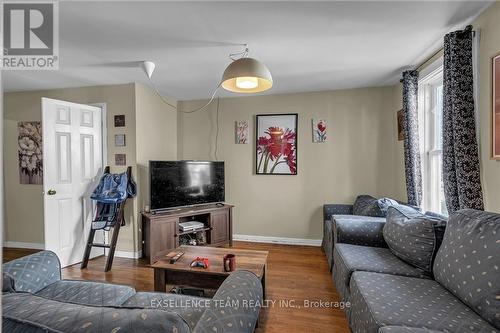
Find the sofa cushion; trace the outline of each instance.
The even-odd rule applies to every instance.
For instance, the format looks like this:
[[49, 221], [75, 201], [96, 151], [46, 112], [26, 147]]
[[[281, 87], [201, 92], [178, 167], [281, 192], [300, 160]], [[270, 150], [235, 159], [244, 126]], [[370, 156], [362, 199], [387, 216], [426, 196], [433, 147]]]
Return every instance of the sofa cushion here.
[[461, 210], [451, 214], [441, 247], [438, 252], [434, 265], [434, 272], [436, 280], [498, 329], [500, 328], [500, 214], [471, 210]]
[[386, 247], [386, 244], [383, 238], [383, 227], [386, 221], [386, 219], [382, 217], [376, 217], [356, 215], [333, 215], [333, 220], [334, 244], [339, 243], [345, 243], [369, 246]]
[[126, 308], [140, 308], [155, 309], [173, 312], [177, 314], [193, 329], [203, 313], [205, 309], [211, 306], [211, 300], [207, 298], [203, 298], [190, 296], [167, 293], [147, 292], [137, 292], [120, 306]]
[[350, 321], [353, 332], [377, 332], [382, 326], [407, 326], [447, 332], [460, 333], [480, 332], [497, 333], [499, 332], [487, 322], [434, 280], [367, 272], [355, 272], [351, 279], [351, 312]]
[[386, 248], [371, 247], [346, 244], [336, 244], [334, 251], [334, 273], [333, 277], [337, 290], [340, 294], [343, 301], [348, 301], [350, 292], [349, 283], [352, 274], [356, 271], [365, 271], [399, 275], [426, 278], [430, 278], [427, 273], [406, 263], [395, 256]]
[[330, 220], [325, 220], [324, 223], [324, 232], [322, 246], [323, 250], [325, 253], [330, 271], [331, 271], [333, 264], [333, 247], [334, 243], [333, 236], [333, 222]]
[[176, 313], [151, 309], [128, 309], [108, 307], [98, 307], [73, 304], [51, 300], [28, 293], [11, 293], [2, 295], [3, 307], [3, 331], [24, 333], [33, 332], [82, 332], [89, 333], [116, 332], [123, 333], [146, 332], [168, 332], [187, 333], [191, 332], [187, 324]]
[[132, 296], [135, 294], [135, 289], [129, 286], [98, 282], [70, 280], [62, 280], [52, 284], [37, 292], [36, 295], [42, 297], [58, 301], [85, 305], [102, 306], [119, 306]]
[[433, 261], [441, 243], [446, 225], [446, 221], [434, 216], [427, 216], [416, 210], [407, 206], [402, 205], [398, 206], [393, 206], [388, 209], [387, 220], [383, 231], [384, 239], [390, 249], [396, 256], [412, 265], [431, 273]]

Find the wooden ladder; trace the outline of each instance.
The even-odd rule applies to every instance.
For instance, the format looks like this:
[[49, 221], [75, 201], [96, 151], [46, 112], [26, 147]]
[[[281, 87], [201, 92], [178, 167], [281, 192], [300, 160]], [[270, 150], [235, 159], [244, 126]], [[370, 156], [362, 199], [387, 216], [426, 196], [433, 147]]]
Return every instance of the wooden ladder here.
[[[117, 218], [114, 224], [113, 229], [111, 240], [110, 244], [100, 243], [94, 243], [94, 238], [96, 230], [91, 227], [90, 230], [83, 259], [81, 265], [81, 270], [87, 267], [92, 247], [107, 248], [109, 249], [108, 255], [104, 272], [110, 271], [112, 267], [117, 241], [120, 229], [120, 227], [125, 225], [124, 212], [125, 206], [127, 199], [119, 204], [118, 213]], [[129, 165], [127, 168], [127, 175], [129, 183], [132, 176], [132, 169]], [[103, 174], [110, 173], [110, 169], [107, 165]]]

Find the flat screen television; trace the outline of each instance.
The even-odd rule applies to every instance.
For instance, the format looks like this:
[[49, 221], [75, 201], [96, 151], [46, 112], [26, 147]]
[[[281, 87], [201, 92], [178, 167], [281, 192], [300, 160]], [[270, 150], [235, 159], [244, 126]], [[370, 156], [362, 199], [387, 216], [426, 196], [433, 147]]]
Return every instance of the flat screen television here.
[[149, 161], [150, 179], [150, 207], [152, 211], [164, 210], [181, 207], [224, 202], [225, 198], [225, 187], [224, 162], [202, 161]]

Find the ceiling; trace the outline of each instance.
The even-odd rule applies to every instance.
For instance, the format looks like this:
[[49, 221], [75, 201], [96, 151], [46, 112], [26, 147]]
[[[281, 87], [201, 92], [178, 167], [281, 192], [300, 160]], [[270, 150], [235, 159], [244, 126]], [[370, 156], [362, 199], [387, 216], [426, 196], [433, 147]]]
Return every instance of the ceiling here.
[[[138, 82], [147, 83], [145, 75], [135, 62], [149, 59], [157, 64], [153, 79], [162, 93], [180, 100], [208, 98], [218, 83], [225, 68], [231, 62], [227, 54], [243, 50], [241, 43], [249, 43], [251, 57], [257, 58], [267, 65], [273, 75], [274, 85], [268, 94], [331, 90], [393, 84], [398, 80], [401, 70], [418, 64], [439, 49], [444, 34], [453, 29], [463, 27], [488, 6], [493, 1], [423, 1], [279, 2], [275, 1], [261, 2], [145, 2], [84, 2], [62, 1], [60, 5], [60, 69], [56, 71], [3, 71], [4, 89], [8, 91], [31, 90]], [[231, 93], [221, 92], [221, 96], [235, 96]]]

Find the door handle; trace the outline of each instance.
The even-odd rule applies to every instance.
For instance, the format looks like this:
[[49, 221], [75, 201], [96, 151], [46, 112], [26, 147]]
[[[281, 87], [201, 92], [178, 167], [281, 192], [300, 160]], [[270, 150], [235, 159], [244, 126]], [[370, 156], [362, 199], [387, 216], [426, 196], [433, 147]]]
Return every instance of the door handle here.
[[56, 190], [52, 189], [49, 189], [47, 193], [49, 195], [55, 195], [57, 193]]

